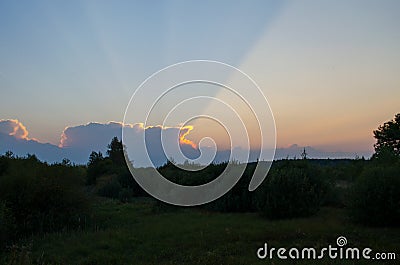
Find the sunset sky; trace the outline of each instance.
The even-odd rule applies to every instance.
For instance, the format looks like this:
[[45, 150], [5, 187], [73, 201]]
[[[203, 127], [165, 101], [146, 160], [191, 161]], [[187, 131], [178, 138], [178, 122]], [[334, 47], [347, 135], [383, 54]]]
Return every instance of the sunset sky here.
[[[371, 150], [374, 142], [372, 131], [400, 111], [400, 1], [348, 1], [134, 1], [0, 1], [0, 119], [16, 119], [25, 126], [30, 138], [60, 146], [61, 135], [66, 127], [83, 125], [92, 122], [107, 123], [111, 121], [122, 122], [125, 109], [133, 92], [148, 76], [167, 66], [178, 62], [197, 59], [221, 61], [241, 69], [254, 79], [267, 97], [276, 121], [277, 147], [286, 147], [295, 144], [331, 151], [361, 152]], [[205, 136], [207, 126], [198, 122], [187, 137], [192, 140]], [[224, 138], [224, 132], [216, 128], [213, 132], [217, 138]], [[197, 111], [206, 113], [209, 106], [205, 105]], [[215, 96], [222, 95], [223, 91], [215, 90]], [[177, 127], [182, 121], [167, 125]], [[132, 121], [140, 124], [143, 120]]]

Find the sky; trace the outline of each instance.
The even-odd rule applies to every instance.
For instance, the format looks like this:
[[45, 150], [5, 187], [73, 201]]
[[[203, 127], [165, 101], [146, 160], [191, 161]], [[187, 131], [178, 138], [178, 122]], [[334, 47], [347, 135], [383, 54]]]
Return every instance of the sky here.
[[[29, 133], [29, 139], [62, 147], [62, 135], [67, 129], [95, 122], [105, 125], [112, 121], [122, 122], [128, 102], [136, 88], [153, 73], [172, 64], [189, 60], [215, 60], [237, 67], [253, 78], [267, 98], [275, 119], [277, 146], [281, 148], [297, 145], [318, 148], [324, 151], [360, 153], [373, 150], [373, 130], [399, 112], [400, 100], [400, 28], [400, 1], [354, 1], [305, 1], [41, 1], [0, 1], [0, 120], [17, 119]], [[215, 129], [205, 121], [193, 121], [194, 128], [187, 138], [196, 143], [212, 131], [213, 137], [225, 147], [226, 134], [214, 125]], [[198, 108], [199, 113], [205, 113], [214, 107], [211, 102]], [[214, 88], [212, 95], [224, 99], [224, 89]], [[180, 93], [184, 96], [203, 88], [192, 88]], [[179, 115], [168, 126], [180, 126]], [[131, 124], [145, 122], [142, 120], [131, 120]], [[228, 76], [232, 81], [236, 76]]]

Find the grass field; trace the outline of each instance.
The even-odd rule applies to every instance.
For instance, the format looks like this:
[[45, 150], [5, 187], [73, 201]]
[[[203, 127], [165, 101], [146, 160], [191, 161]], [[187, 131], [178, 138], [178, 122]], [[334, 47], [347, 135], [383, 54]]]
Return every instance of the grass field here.
[[324, 208], [315, 216], [310, 218], [274, 221], [270, 221], [254, 213], [220, 213], [210, 212], [200, 209], [160, 209], [154, 201], [149, 199], [137, 199], [130, 203], [122, 204], [116, 201], [105, 199], [97, 199], [94, 208], [94, 223], [79, 231], [68, 231], [35, 236], [25, 242], [20, 242], [16, 248], [3, 259], [4, 264], [198, 264], [393, 264], [399, 264], [399, 254], [396, 261], [378, 261], [374, 262], [366, 260], [298, 260], [258, 259], [255, 252], [266, 242], [272, 247], [312, 247], [321, 248], [336, 244], [336, 237], [343, 236], [347, 237], [349, 247], [369, 247], [378, 252], [399, 252], [400, 240], [400, 229], [388, 228], [371, 228], [356, 226], [350, 222], [344, 209]]

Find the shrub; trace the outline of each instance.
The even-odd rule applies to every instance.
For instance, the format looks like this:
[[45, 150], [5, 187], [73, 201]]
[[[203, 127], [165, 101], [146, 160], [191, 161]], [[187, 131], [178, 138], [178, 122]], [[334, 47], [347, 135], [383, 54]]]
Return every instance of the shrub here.
[[113, 165], [111, 160], [107, 158], [103, 158], [101, 151], [97, 153], [93, 151], [90, 155], [87, 170], [86, 185], [91, 185], [96, 184], [96, 179], [105, 174], [110, 172], [110, 169], [112, 169]]
[[24, 236], [32, 233], [52, 231], [67, 227], [78, 225], [80, 218], [87, 214], [88, 207], [88, 201], [82, 188], [83, 179], [84, 175], [79, 175], [80, 170], [74, 167], [68, 167], [60, 165], [54, 165], [50, 166], [46, 164], [31, 158], [25, 159], [13, 159], [10, 163], [9, 169], [6, 175], [0, 177], [0, 200], [5, 202], [15, 221], [16, 228], [14, 232], [18, 236]]
[[261, 187], [257, 191], [257, 201], [259, 209], [262, 215], [272, 219], [289, 218], [310, 216], [318, 211], [322, 203], [327, 192], [327, 185], [322, 179], [319, 169], [315, 166], [311, 167], [306, 161], [293, 161], [282, 164], [278, 168], [273, 168]]
[[87, 174], [87, 178], [86, 183], [87, 185], [91, 185], [96, 184], [96, 181], [101, 175], [109, 173], [112, 166], [112, 162], [110, 160], [106, 159], [105, 160], [97, 162], [96, 164], [89, 166], [88, 165]]
[[7, 243], [11, 240], [13, 235], [13, 231], [15, 230], [15, 226], [14, 221], [12, 214], [10, 210], [6, 205], [5, 202], [0, 201], [0, 250], [7, 245]]
[[118, 181], [115, 177], [111, 177], [110, 179], [101, 181], [102, 182], [98, 185], [97, 192], [98, 195], [101, 196], [109, 198], [118, 199], [119, 197], [119, 195], [122, 189], [122, 187]]
[[250, 182], [255, 168], [255, 164], [249, 164], [239, 180], [231, 190], [221, 197], [214, 201], [205, 205], [205, 209], [214, 210], [222, 212], [251, 212], [256, 210], [254, 198], [254, 192], [249, 192], [248, 187]]
[[8, 159], [6, 157], [2, 156], [0, 156], [0, 176], [4, 174], [5, 174], [6, 171], [8, 167]]
[[375, 226], [400, 226], [400, 167], [396, 166], [386, 166], [374, 165], [364, 170], [360, 177], [356, 181], [352, 190], [352, 214], [355, 221], [365, 224]]
[[126, 168], [122, 168], [119, 173], [117, 179], [118, 177], [118, 181], [124, 189], [128, 189], [132, 192], [132, 196], [138, 197], [141, 196], [148, 196], [147, 191], [146, 193], [143, 189], [136, 181], [133, 177], [129, 170]]
[[340, 184], [336, 183], [333, 182], [328, 190], [324, 198], [323, 203], [322, 205], [325, 206], [339, 208], [343, 208], [347, 206], [348, 204], [348, 190], [350, 189]]
[[120, 201], [125, 203], [126, 202], [130, 201], [133, 196], [133, 191], [130, 189], [128, 188], [124, 188], [119, 192], [118, 197]]

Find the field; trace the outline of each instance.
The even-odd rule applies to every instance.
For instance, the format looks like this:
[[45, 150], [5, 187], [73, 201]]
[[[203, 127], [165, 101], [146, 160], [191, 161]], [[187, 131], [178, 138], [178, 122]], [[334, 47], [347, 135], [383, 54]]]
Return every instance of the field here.
[[[342, 209], [324, 207], [313, 217], [271, 221], [264, 218], [255, 213], [224, 213], [210, 212], [203, 209], [178, 209], [161, 206], [148, 198], [137, 198], [129, 203], [121, 203], [115, 200], [96, 197], [92, 214], [97, 222], [88, 224], [86, 228], [78, 230], [53, 233], [32, 237], [19, 243], [2, 261], [7, 264], [203, 264], [316, 264], [311, 260], [279, 260], [279, 258], [259, 260], [255, 252], [265, 243], [274, 247], [313, 247], [320, 248], [336, 244], [337, 236], [346, 236], [349, 246], [362, 248], [369, 247], [375, 251], [386, 252], [397, 252], [400, 245], [400, 228], [369, 228], [352, 224], [347, 218], [346, 210]], [[317, 264], [398, 264], [399, 255], [396, 260], [374, 262], [366, 260], [320, 260]]]

